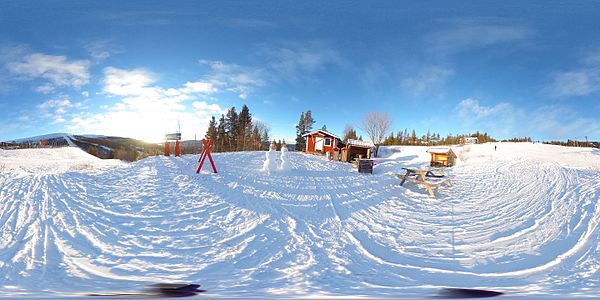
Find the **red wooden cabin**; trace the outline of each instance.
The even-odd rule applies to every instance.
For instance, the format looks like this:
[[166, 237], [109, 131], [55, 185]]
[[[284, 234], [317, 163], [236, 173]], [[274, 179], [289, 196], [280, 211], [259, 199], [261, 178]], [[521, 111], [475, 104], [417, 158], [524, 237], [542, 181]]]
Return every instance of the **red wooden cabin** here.
[[339, 146], [343, 144], [342, 140], [336, 135], [324, 130], [316, 130], [316, 131], [305, 134], [302, 136], [306, 138], [306, 145], [305, 152], [310, 153], [316, 153], [314, 152], [322, 153], [329, 152], [333, 154], [335, 148], [339, 148]]

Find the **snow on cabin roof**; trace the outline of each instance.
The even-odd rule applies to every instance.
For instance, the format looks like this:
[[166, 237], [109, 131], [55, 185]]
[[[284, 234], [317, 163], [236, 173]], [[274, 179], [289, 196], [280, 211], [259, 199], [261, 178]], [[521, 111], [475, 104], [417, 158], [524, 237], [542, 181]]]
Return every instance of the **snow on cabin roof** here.
[[361, 146], [366, 147], [373, 147], [373, 145], [369, 142], [359, 140], [349, 139], [348, 138], [347, 145]]
[[451, 150], [451, 148], [445, 147], [436, 147], [434, 148], [429, 148], [426, 152], [430, 153], [441, 154], [447, 154], [454, 151]]
[[317, 133], [321, 133], [325, 135], [331, 136], [337, 139], [341, 139], [340, 140], [342, 139], [336, 135], [325, 130], [320, 129], [318, 130], [304, 134], [303, 137], [310, 135], [317, 134]]

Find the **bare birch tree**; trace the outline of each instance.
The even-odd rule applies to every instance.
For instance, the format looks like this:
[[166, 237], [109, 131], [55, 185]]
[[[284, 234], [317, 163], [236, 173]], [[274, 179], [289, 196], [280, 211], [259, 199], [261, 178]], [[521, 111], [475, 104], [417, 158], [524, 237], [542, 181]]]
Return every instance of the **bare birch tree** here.
[[391, 128], [392, 122], [391, 118], [388, 113], [370, 112], [365, 114], [361, 120], [360, 127], [361, 131], [367, 134], [371, 140], [375, 145], [382, 143], [386, 135]]

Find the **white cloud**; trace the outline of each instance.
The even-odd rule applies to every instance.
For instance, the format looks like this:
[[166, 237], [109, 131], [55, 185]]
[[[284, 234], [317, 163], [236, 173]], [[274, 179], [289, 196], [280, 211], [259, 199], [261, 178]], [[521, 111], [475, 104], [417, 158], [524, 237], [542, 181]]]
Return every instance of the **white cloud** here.
[[403, 79], [401, 83], [402, 87], [408, 90], [411, 94], [417, 95], [422, 94], [433, 89], [443, 86], [447, 78], [451, 76], [455, 73], [452, 69], [439, 66], [426, 66], [418, 73], [411, 77]]
[[51, 124], [53, 125], [63, 123], [66, 121], [64, 118], [60, 117], [56, 117], [52, 123]]
[[106, 107], [104, 112], [95, 114], [87, 113], [74, 116], [69, 123], [68, 130], [74, 132], [91, 133], [130, 137], [151, 141], [160, 141], [164, 134], [174, 132], [179, 121], [181, 125], [183, 137], [187, 139], [204, 135], [210, 116], [226, 112], [218, 105], [196, 100], [188, 107], [187, 102], [216, 92], [216, 88], [210, 83], [204, 82], [188, 82], [179, 88], [170, 87], [166, 88], [157, 86], [155, 77], [151, 72], [141, 69], [124, 70], [112, 67], [104, 69], [103, 92], [112, 97], [119, 97], [120, 101], [110, 107]]
[[90, 78], [89, 69], [90, 62], [86, 60], [69, 60], [64, 56], [57, 56], [40, 53], [34, 53], [26, 55], [19, 60], [6, 63], [5, 67], [11, 73], [18, 76], [23, 79], [36, 79], [40, 78], [49, 81], [35, 89], [40, 92], [47, 93], [54, 90], [56, 87], [63, 86], [78, 88], [89, 83]]
[[512, 105], [509, 103], [499, 103], [493, 106], [487, 106], [481, 105], [477, 99], [467, 98], [458, 103], [458, 107], [459, 115], [466, 119], [473, 119], [471, 118], [479, 119], [489, 117], [497, 117], [498, 114], [505, 113], [512, 111]]
[[[83, 102], [73, 102], [69, 99], [65, 97], [61, 97], [59, 98], [51, 99], [37, 105], [38, 115], [40, 115], [51, 120], [49, 124], [54, 125], [66, 122], [66, 118], [73, 114], [73, 110], [83, 107]], [[22, 121], [27, 121], [25, 120], [19, 120]]]
[[143, 93], [147, 86], [155, 82], [153, 76], [150, 72], [143, 69], [125, 70], [112, 67], [108, 67], [104, 69], [104, 81], [103, 79], [104, 86], [103, 91], [109, 94], [121, 96], [138, 95]]
[[184, 85], [184, 91], [186, 92], [207, 93], [214, 93], [218, 91], [218, 90], [212, 83], [204, 82], [186, 82]]
[[37, 105], [37, 108], [43, 110], [56, 108], [61, 109], [72, 106], [72, 102], [68, 99], [65, 98], [61, 99], [52, 99]]

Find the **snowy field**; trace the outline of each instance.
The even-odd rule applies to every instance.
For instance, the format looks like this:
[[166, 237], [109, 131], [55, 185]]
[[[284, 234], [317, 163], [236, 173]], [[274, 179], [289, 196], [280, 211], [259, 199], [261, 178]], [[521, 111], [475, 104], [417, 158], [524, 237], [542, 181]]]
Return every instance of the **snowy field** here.
[[453, 186], [438, 189], [436, 198], [430, 198], [425, 190], [407, 182], [403, 188], [392, 174], [402, 172], [402, 167], [426, 166], [429, 158], [423, 147], [394, 147], [381, 150], [386, 158], [378, 159], [373, 175], [359, 174], [349, 164], [325, 161], [320, 157], [291, 152], [286, 155], [287, 171], [262, 173], [265, 152], [214, 154], [219, 174], [195, 174], [197, 156], [149, 158], [133, 163], [97, 159], [75, 148], [0, 151], [0, 297], [79, 295], [83, 293], [111, 291], [136, 291], [149, 283], [164, 282], [198, 283], [214, 296], [300, 296], [332, 295], [431, 296], [441, 287], [487, 288], [515, 295], [600, 295], [600, 150], [545, 145], [500, 143], [496, 152], [492, 144], [455, 147], [460, 162], [449, 171]]

